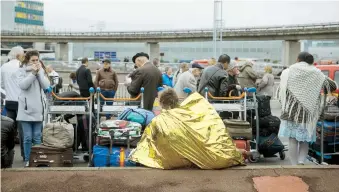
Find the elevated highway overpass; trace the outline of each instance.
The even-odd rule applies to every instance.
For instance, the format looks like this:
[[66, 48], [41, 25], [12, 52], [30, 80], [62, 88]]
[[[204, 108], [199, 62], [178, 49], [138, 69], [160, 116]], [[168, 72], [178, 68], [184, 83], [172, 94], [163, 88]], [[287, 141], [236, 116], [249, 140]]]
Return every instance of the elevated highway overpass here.
[[[55, 53], [56, 53], [56, 58], [62, 60], [68, 60], [68, 42], [89, 42], [96, 43], [103, 42], [107, 43], [112, 42], [144, 42], [146, 46], [146, 49], [151, 59], [160, 56], [160, 51], [159, 42], [212, 41], [213, 35], [213, 29], [188, 29], [184, 30], [173, 30], [151, 31], [132, 31], [98, 32], [38, 32], [34, 33], [28, 32], [16, 32], [2, 31], [1, 36], [1, 42], [33, 42], [38, 45], [42, 42], [53, 42], [58, 43]], [[278, 40], [283, 40], [282, 59], [284, 65], [288, 65], [294, 63], [298, 53], [300, 52], [300, 45], [299, 40], [316, 40], [339, 39], [339, 22], [332, 23], [323, 23], [299, 25], [274, 26], [262, 27], [230, 28], [224, 28], [222, 31], [222, 37], [224, 41], [239, 41]]]
[[[2, 31], [1, 36], [1, 42], [57, 42], [61, 43], [74, 42], [136, 42], [145, 42], [149, 43], [168, 42], [202, 41], [212, 41], [213, 33], [213, 29], [186, 29], [184, 30], [138, 31], [93, 32], [44, 32], [38, 33], [22, 32], [10, 32]], [[224, 28], [222, 38], [226, 41], [238, 41], [275, 40], [296, 40], [329, 39], [339, 39], [339, 22], [335, 23], [330, 23], [299, 25], [278, 26], [258, 27], [236, 28]]]

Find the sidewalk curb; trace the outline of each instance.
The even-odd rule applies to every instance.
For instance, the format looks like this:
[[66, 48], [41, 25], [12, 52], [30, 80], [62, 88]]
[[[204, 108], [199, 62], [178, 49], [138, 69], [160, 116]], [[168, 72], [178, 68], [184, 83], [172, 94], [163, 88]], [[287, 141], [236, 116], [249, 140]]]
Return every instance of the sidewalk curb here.
[[[35, 171], [39, 172], [40, 171], [102, 171], [123, 170], [162, 170], [160, 169], [156, 169], [145, 167], [54, 167], [50, 168], [20, 168], [2, 169], [1, 172], [20, 172]], [[279, 169], [339, 169], [339, 165], [314, 165], [292, 166], [283, 166], [279, 165], [267, 166], [254, 166], [248, 165], [250, 166], [244, 166], [234, 167], [226, 169], [221, 169], [224, 170], [266, 170], [270, 169], [274, 170]], [[201, 170], [199, 169], [173, 169], [176, 170]]]

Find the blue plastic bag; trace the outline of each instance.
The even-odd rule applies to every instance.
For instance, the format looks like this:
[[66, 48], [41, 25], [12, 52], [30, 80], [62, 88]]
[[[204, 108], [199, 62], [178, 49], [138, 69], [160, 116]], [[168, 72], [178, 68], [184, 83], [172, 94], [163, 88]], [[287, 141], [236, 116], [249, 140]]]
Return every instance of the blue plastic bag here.
[[[97, 145], [96, 144], [93, 148], [93, 166], [96, 167], [120, 167], [120, 153], [121, 147], [112, 147], [112, 152], [110, 155], [109, 150], [110, 150], [109, 147]], [[124, 162], [124, 166], [127, 167], [135, 166], [136, 164], [133, 162], [128, 160], [128, 157], [130, 153], [130, 150], [124, 148], [125, 154]]]

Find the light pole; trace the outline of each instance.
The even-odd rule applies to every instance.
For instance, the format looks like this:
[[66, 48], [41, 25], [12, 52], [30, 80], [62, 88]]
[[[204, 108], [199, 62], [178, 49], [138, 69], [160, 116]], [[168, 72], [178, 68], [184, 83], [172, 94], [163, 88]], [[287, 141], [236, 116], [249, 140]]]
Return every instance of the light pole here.
[[[222, 0], [215, 0], [214, 3], [214, 12], [213, 31], [213, 46], [214, 58], [217, 58], [217, 55], [218, 51], [221, 55], [222, 51], [222, 31], [223, 26], [222, 9]], [[218, 47], [218, 41], [220, 41]], [[218, 50], [219, 47], [219, 52]]]

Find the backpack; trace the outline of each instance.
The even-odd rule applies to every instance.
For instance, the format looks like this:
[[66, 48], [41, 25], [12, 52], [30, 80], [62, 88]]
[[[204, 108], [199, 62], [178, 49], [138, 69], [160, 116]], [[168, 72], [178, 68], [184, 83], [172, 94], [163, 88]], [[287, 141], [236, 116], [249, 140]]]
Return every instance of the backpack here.
[[118, 120], [122, 120], [134, 122], [141, 124], [143, 129], [150, 123], [155, 116], [153, 112], [143, 109], [139, 108], [137, 109], [127, 108], [125, 111], [118, 116]]
[[56, 86], [57, 89], [61, 89], [63, 84], [63, 80], [62, 77], [59, 76], [58, 79], [59, 77], [58, 82], [58, 84]]

